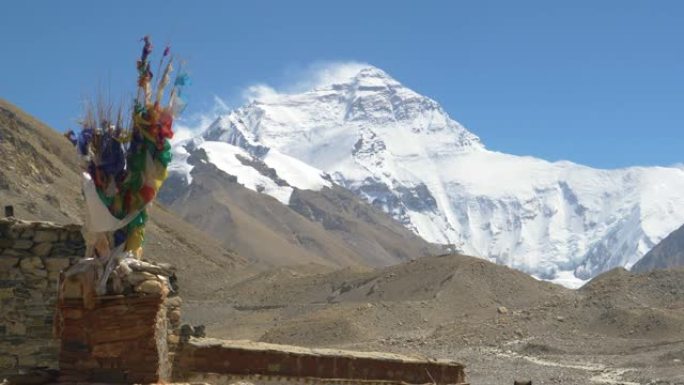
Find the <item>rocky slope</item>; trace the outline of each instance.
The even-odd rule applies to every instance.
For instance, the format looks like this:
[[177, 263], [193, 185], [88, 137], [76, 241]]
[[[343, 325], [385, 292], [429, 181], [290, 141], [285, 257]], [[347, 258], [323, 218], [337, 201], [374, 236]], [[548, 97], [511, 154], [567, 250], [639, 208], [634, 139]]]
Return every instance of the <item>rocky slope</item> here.
[[[80, 188], [76, 151], [66, 138], [6, 101], [0, 99], [0, 205], [14, 205], [16, 217], [29, 220], [53, 221], [59, 223], [81, 223], [83, 204]], [[235, 271], [246, 264], [245, 259], [228, 249], [215, 239], [206, 235], [161, 206], [155, 205], [151, 210], [146, 236], [145, 254], [147, 258], [172, 263], [185, 273], [180, 276], [180, 285], [189, 298], [202, 297], [225, 285]]]
[[[328, 76], [328, 80], [307, 91], [299, 93], [264, 92], [248, 104], [216, 119], [199, 137], [206, 147], [225, 142], [264, 161], [272, 168], [286, 168], [295, 161], [326, 173], [333, 182], [351, 191], [387, 213], [425, 239], [528, 272], [542, 278], [577, 286], [587, 279], [616, 266], [631, 267], [649, 250], [684, 221], [684, 169], [660, 167], [598, 170], [568, 162], [548, 162], [540, 159], [510, 155], [486, 149], [477, 136], [449, 117], [438, 103], [407, 88], [381, 70], [373, 67], [361, 67], [338, 76]], [[178, 158], [178, 170], [188, 169], [183, 160]], [[267, 187], [261, 191], [275, 195], [277, 189]], [[278, 195], [283, 202], [288, 202], [287, 192]]]
[[630, 269], [635, 272], [645, 272], [657, 269], [665, 269], [679, 267], [684, 267], [684, 225], [671, 233], [664, 239], [654, 247], [640, 260]]
[[386, 266], [422, 256], [439, 253], [441, 248], [428, 243], [376, 208], [363, 201], [348, 191], [330, 182], [324, 174], [296, 160], [273, 151], [266, 156], [258, 157], [231, 144], [193, 139], [176, 146], [170, 178], [160, 193], [159, 200], [192, 224], [223, 241], [226, 246], [254, 260], [272, 265], [296, 265], [312, 263], [338, 267], [351, 266]]
[[476, 258], [458, 254], [424, 258], [372, 271], [360, 271], [349, 268], [332, 272], [314, 267], [305, 270], [283, 267], [255, 275], [220, 290], [221, 301], [186, 303], [188, 321], [206, 324], [209, 335], [224, 338], [241, 338], [297, 345], [411, 353], [456, 360], [466, 364], [469, 382], [473, 384], [512, 383], [513, 379], [531, 378], [534, 383], [566, 384], [613, 383], [633, 384], [650, 383], [666, 384], [684, 381], [681, 369], [684, 333], [684, 269], [637, 274], [618, 268], [597, 276], [580, 290], [572, 290], [533, 278], [521, 272]]

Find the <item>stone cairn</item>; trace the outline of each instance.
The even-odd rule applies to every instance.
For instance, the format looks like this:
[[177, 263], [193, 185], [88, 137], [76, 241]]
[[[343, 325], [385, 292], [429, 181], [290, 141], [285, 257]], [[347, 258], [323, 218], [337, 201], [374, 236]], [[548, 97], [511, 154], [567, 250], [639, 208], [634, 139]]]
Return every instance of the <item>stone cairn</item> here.
[[85, 249], [80, 226], [76, 225], [61, 226], [48, 222], [28, 222], [11, 218], [0, 218], [0, 377], [22, 373], [37, 367], [57, 368], [58, 342], [53, 336], [53, 323], [60, 273], [81, 259]]
[[60, 382], [156, 383], [171, 380], [175, 347], [179, 341], [181, 299], [177, 295], [174, 270], [169, 264], [157, 264], [130, 258], [118, 261], [106, 280], [106, 292], [97, 294], [94, 287], [101, 284], [105, 266], [99, 266], [95, 259], [83, 259], [63, 273], [59, 295], [56, 331], [61, 341], [59, 360]]

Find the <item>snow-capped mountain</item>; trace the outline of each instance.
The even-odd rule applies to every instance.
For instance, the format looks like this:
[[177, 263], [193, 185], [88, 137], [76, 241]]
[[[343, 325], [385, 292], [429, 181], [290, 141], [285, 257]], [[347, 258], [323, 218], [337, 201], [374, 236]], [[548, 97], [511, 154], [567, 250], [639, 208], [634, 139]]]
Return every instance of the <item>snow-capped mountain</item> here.
[[[438, 103], [407, 88], [379, 69], [369, 66], [301, 93], [268, 93], [218, 119], [195, 141], [205, 148], [211, 160], [220, 168], [232, 154], [242, 151], [265, 161], [282, 176], [295, 169], [305, 182], [301, 187], [321, 188], [327, 180], [318, 170], [326, 173], [333, 182], [350, 190], [375, 205], [430, 242], [453, 245], [458, 250], [516, 268], [537, 276], [572, 286], [615, 266], [631, 267], [653, 246], [684, 222], [684, 168], [641, 167], [613, 170], [599, 170], [567, 162], [551, 162], [531, 157], [514, 156], [486, 149], [478, 137], [448, 116]], [[176, 170], [188, 169], [182, 156], [174, 161]], [[278, 199], [287, 203], [287, 192], [281, 192]], [[238, 149], [227, 150], [226, 143]], [[265, 193], [276, 191], [265, 186]]]

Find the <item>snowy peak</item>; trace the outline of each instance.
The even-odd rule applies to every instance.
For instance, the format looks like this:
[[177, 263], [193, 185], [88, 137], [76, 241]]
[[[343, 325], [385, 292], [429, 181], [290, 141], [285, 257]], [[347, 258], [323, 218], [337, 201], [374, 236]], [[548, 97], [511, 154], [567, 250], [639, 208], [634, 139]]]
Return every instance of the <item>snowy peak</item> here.
[[[568, 162], [549, 162], [536, 158], [515, 156], [487, 150], [476, 136], [450, 117], [437, 102], [406, 87], [383, 71], [371, 66], [359, 66], [332, 72], [308, 91], [296, 93], [263, 92], [246, 105], [218, 118], [203, 134], [203, 140], [223, 145], [207, 145], [217, 159], [220, 146], [233, 146], [258, 159], [282, 156], [310, 166], [313, 181], [325, 172], [337, 184], [355, 193], [428, 241], [441, 244], [571, 286], [616, 266], [632, 266], [655, 244], [684, 222], [684, 168], [635, 168], [619, 170], [598, 170]], [[274, 159], [268, 166], [275, 169], [280, 162]]]
[[360, 68], [355, 74], [346, 80], [340, 79], [335, 79], [331, 84], [319, 84], [314, 90], [335, 89], [350, 89], [379, 90], [386, 89], [390, 87], [401, 87], [400, 83], [382, 70], [376, 67], [370, 66]]
[[324, 170], [342, 162], [347, 162], [352, 151], [359, 153], [377, 148], [383, 148], [401, 156], [422, 156], [427, 152], [437, 154], [470, 151], [484, 148], [477, 137], [447, 115], [438, 103], [407, 88], [381, 70], [374, 67], [363, 67], [351, 76], [339, 78], [308, 91], [292, 94], [271, 92], [232, 112], [217, 119], [203, 135], [204, 139], [223, 141], [248, 149], [256, 154], [266, 148], [277, 147], [284, 152], [314, 166]]

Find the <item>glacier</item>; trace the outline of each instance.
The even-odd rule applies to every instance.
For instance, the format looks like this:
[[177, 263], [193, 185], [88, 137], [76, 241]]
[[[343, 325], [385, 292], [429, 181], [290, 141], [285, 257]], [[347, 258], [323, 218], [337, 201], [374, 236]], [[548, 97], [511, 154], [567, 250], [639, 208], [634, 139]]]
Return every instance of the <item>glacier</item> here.
[[[480, 257], [571, 287], [576, 287], [597, 274], [618, 266], [629, 268], [657, 243], [684, 222], [684, 167], [635, 167], [611, 170], [595, 169], [566, 161], [552, 162], [528, 156], [515, 156], [487, 149], [478, 137], [448, 115], [436, 101], [413, 91], [374, 66], [364, 66], [304, 91], [287, 93], [269, 92], [258, 96], [245, 105], [219, 117], [196, 138], [190, 140], [207, 151], [210, 161], [228, 173], [237, 174], [238, 181], [253, 189], [260, 183], [266, 187], [261, 189], [287, 204], [288, 192], [257, 175], [240, 169], [240, 163], [233, 160], [236, 154], [262, 159], [292, 186], [303, 189], [321, 189], [331, 181], [348, 189], [382, 210], [428, 241], [449, 246], [454, 250]], [[185, 141], [175, 145], [171, 172], [185, 173], [191, 183]]]

